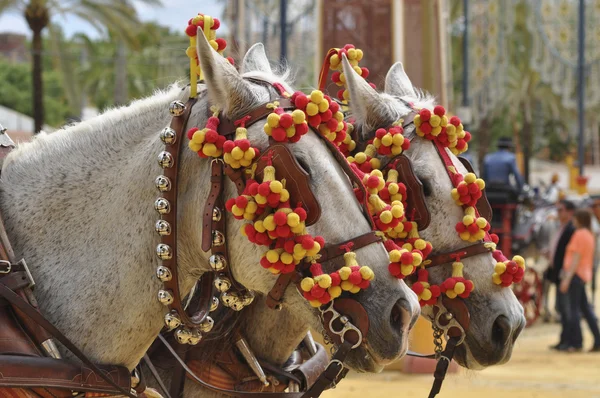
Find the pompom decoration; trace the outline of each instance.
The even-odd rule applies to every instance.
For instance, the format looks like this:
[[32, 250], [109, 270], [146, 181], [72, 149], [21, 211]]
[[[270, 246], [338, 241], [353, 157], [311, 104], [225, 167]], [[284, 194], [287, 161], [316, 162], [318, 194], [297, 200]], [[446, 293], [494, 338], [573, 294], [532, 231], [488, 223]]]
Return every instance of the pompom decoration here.
[[292, 254], [288, 252], [283, 248], [275, 248], [267, 251], [262, 257], [260, 261], [262, 267], [268, 269], [271, 273], [276, 274], [282, 273], [286, 274], [294, 271], [296, 265], [300, 262], [293, 258]]
[[418, 277], [417, 281], [411, 287], [413, 291], [417, 294], [421, 307], [428, 305], [434, 305], [441, 294], [441, 290], [439, 286], [435, 285], [430, 285], [429, 280], [429, 273], [425, 268], [421, 268], [418, 272]]
[[188, 130], [187, 135], [189, 141], [188, 145], [191, 150], [198, 153], [199, 156], [203, 158], [214, 157], [220, 157], [223, 153], [223, 146], [226, 140], [224, 136], [222, 136], [217, 132], [219, 124], [219, 119], [215, 114], [208, 119], [205, 129], [200, 130], [194, 127]]
[[306, 277], [301, 281], [300, 286], [303, 292], [303, 295], [313, 307], [318, 307], [331, 301], [341, 295], [342, 291], [339, 285], [341, 281], [337, 272], [331, 275], [323, 273], [321, 264], [315, 262], [311, 265], [310, 270], [312, 277]]
[[269, 235], [272, 239], [284, 238], [288, 238], [292, 237], [296, 234], [302, 234], [305, 229], [306, 212], [302, 209], [297, 212], [289, 208], [279, 208], [276, 212], [265, 217], [261, 225], [268, 231]]
[[406, 186], [402, 183], [398, 183], [398, 174], [397, 170], [393, 169], [389, 169], [387, 172], [387, 179], [384, 188], [379, 191], [378, 193], [381, 199], [388, 204], [394, 201], [400, 201], [406, 206], [406, 201], [407, 193]]
[[481, 178], [477, 178], [474, 173], [467, 173], [462, 181], [451, 191], [451, 195], [457, 205], [462, 206], [469, 206], [473, 207], [476, 206], [477, 202], [482, 196], [483, 189], [485, 188], [485, 182]]
[[492, 276], [493, 283], [500, 285], [504, 287], [509, 287], [512, 283], [516, 283], [520, 282], [523, 278], [525, 269], [525, 262], [522, 256], [514, 256], [512, 260], [504, 262], [499, 262], [495, 265], [494, 272]]
[[340, 150], [346, 157], [350, 155], [351, 152], [355, 150], [356, 146], [356, 142], [352, 139], [351, 135], [354, 128], [353, 124], [346, 122], [347, 128], [345, 137], [341, 143], [339, 144], [339, 148]]
[[371, 144], [368, 144], [364, 152], [359, 152], [353, 156], [349, 156], [347, 159], [350, 164], [355, 163], [361, 171], [365, 173], [369, 173], [375, 169], [380, 169], [381, 165], [380, 160], [375, 157], [377, 152], [375, 146]]
[[447, 295], [451, 299], [458, 297], [463, 298], [467, 298], [474, 289], [474, 285], [472, 281], [468, 280], [463, 277], [463, 262], [457, 261], [452, 264], [452, 276], [444, 281], [441, 285], [441, 291]]
[[294, 110], [291, 114], [285, 113], [283, 108], [278, 107], [278, 102], [272, 104], [273, 112], [267, 118], [267, 122], [264, 126], [264, 132], [278, 142], [289, 142], [294, 143], [299, 141], [301, 137], [308, 132], [308, 126], [306, 122], [306, 115], [302, 110], [298, 109]]
[[261, 213], [259, 208], [253, 197], [246, 195], [241, 195], [237, 197], [227, 200], [225, 205], [227, 210], [233, 214], [236, 219], [242, 219], [252, 221]]
[[392, 243], [387, 243], [392, 241], [385, 241], [386, 248], [394, 248], [389, 253], [390, 263], [388, 267], [390, 273], [396, 278], [403, 279], [416, 271], [417, 267], [421, 265], [423, 258], [422, 253], [417, 250], [410, 251], [405, 248], [401, 248]]
[[352, 293], [358, 293], [361, 289], [365, 289], [369, 287], [370, 281], [374, 279], [374, 273], [368, 266], [360, 266], [357, 262], [355, 252], [348, 252], [344, 254], [345, 266], [336, 271], [339, 275], [341, 282], [340, 286], [343, 291], [348, 291]]
[[486, 233], [490, 228], [488, 221], [483, 217], [476, 217], [475, 208], [473, 207], [467, 207], [465, 210], [465, 215], [462, 221], [456, 224], [456, 230], [461, 238], [466, 241], [473, 242], [484, 239]]
[[381, 128], [376, 131], [376, 136], [373, 142], [373, 144], [377, 150], [377, 153], [383, 156], [393, 157], [399, 155], [404, 151], [409, 149], [410, 145], [410, 141], [404, 138], [403, 133], [404, 131], [401, 125], [402, 124], [392, 127], [388, 130]]
[[448, 119], [444, 107], [437, 105], [434, 109], [433, 113], [427, 109], [421, 109], [414, 119], [417, 135], [430, 140], [436, 139], [442, 145], [450, 149], [453, 154], [457, 155], [464, 152], [468, 149], [468, 143], [471, 138], [470, 133], [466, 132], [459, 118], [455, 116]]
[[240, 125], [236, 129], [235, 140], [227, 140], [223, 145], [224, 152], [223, 157], [224, 162], [232, 167], [232, 168], [237, 169], [250, 166], [255, 158], [259, 156], [259, 152], [257, 148], [252, 147], [247, 137], [247, 130], [245, 126], [246, 117], [235, 122], [236, 125]]
[[281, 181], [277, 180], [275, 176], [275, 168], [271, 165], [269, 165], [264, 168], [263, 175], [263, 182], [259, 184], [260, 183], [255, 182], [249, 185], [248, 188], [249, 192], [254, 198], [259, 207], [264, 207], [268, 206], [272, 208], [277, 208], [282, 203], [289, 201], [289, 193]]
[[369, 203], [374, 213], [374, 219], [377, 229], [385, 233], [389, 231], [398, 225], [404, 217], [404, 207], [400, 201], [393, 202], [389, 205], [382, 201], [378, 195], [372, 194], [369, 198]]
[[[366, 68], [362, 68], [358, 66], [359, 61], [363, 58], [363, 53], [361, 49], [356, 49], [354, 45], [350, 44], [346, 44], [343, 48], [339, 49], [331, 55], [328, 61], [331, 69], [335, 71], [332, 75], [331, 79], [338, 87], [346, 87], [346, 77], [342, 70], [342, 54], [345, 54], [350, 64], [356, 72], [357, 74], [366, 79], [369, 74], [369, 70]], [[342, 101], [349, 101], [349, 93], [347, 89], [342, 89], [338, 91], [338, 98]]]

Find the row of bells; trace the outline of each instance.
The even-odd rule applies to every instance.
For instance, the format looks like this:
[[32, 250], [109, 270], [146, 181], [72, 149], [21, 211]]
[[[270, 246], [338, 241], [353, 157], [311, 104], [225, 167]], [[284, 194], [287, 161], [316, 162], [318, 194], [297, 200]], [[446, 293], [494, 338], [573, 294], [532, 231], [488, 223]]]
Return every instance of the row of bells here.
[[[212, 254], [209, 259], [209, 263], [213, 271], [220, 273], [214, 282], [215, 287], [220, 293], [221, 301], [223, 305], [238, 312], [252, 303], [254, 296], [251, 292], [242, 293], [228, 292], [232, 285], [231, 281], [221, 272], [226, 268], [227, 264], [225, 257], [220, 254]], [[202, 333], [207, 333], [211, 331], [214, 325], [213, 319], [208, 315], [197, 328], [189, 328], [183, 325], [180, 317], [176, 310], [166, 314], [164, 319], [166, 327], [170, 330], [176, 329], [175, 336], [179, 343], [194, 345], [199, 343], [202, 338]], [[173, 255], [172, 249], [168, 244], [160, 243], [156, 248], [156, 255], [161, 260], [171, 260]], [[160, 197], [154, 203], [155, 210], [161, 215], [171, 213], [171, 204], [166, 198]], [[172, 186], [171, 180], [162, 174], [155, 179], [155, 186], [161, 193], [170, 191]], [[160, 137], [164, 144], [171, 145], [176, 142], [177, 134], [172, 128], [167, 127], [160, 132]], [[162, 151], [158, 158], [159, 165], [163, 168], [169, 168], [174, 166], [174, 159], [171, 153], [167, 151]], [[160, 219], [155, 223], [155, 230], [161, 236], [171, 235], [172, 227], [167, 221]], [[156, 269], [156, 277], [163, 282], [169, 282], [173, 276], [171, 270], [163, 264]], [[170, 290], [162, 289], [158, 292], [158, 301], [167, 306], [173, 303], [173, 294]], [[185, 105], [179, 101], [173, 101], [168, 108], [172, 116], [181, 116], [185, 110]], [[212, 231], [212, 246], [222, 246], [225, 242], [225, 235], [220, 231]], [[215, 222], [220, 221], [222, 216], [222, 209], [214, 208], [212, 217]], [[218, 309], [219, 299], [214, 296], [211, 303], [210, 313]]]

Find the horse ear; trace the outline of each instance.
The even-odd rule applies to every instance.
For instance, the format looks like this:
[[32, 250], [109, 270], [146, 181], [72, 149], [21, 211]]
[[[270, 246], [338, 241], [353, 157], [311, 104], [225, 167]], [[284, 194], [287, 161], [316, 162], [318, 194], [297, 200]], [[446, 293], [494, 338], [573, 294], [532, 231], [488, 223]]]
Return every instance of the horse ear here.
[[403, 66], [401, 62], [397, 62], [391, 67], [386, 76], [385, 83], [385, 92], [389, 94], [402, 97], [403, 96], [415, 96], [415, 92], [412, 84], [409, 78], [404, 70]]
[[369, 84], [365, 79], [358, 75], [350, 64], [345, 55], [342, 55], [342, 65], [350, 97], [350, 107], [357, 122], [365, 127], [363, 131], [367, 134], [369, 130], [375, 127], [386, 123], [389, 118], [389, 112], [386, 99], [374, 89]]
[[242, 62], [241, 71], [242, 74], [255, 71], [268, 73], [271, 74], [273, 73], [263, 45], [262, 43], [255, 43], [247, 52]]
[[246, 82], [229, 61], [215, 51], [199, 28], [197, 36], [197, 52], [205, 82], [208, 92], [213, 104], [219, 107], [226, 115], [231, 116], [232, 110], [242, 109], [253, 103], [254, 95], [248, 82]]

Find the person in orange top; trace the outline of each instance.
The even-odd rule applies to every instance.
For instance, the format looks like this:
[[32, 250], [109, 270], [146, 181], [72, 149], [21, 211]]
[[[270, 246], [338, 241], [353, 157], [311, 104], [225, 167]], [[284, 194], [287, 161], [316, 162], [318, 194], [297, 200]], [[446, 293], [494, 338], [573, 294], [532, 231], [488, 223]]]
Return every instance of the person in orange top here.
[[586, 298], [585, 284], [591, 282], [595, 248], [595, 238], [591, 231], [591, 215], [589, 211], [584, 209], [577, 209], [574, 214], [574, 225], [576, 229], [567, 247], [560, 284], [560, 291], [567, 294], [569, 314], [561, 314], [561, 316], [568, 316], [567, 327], [568, 325], [566, 351], [578, 351], [582, 349], [581, 314], [582, 312], [594, 336], [595, 341], [592, 352], [600, 352], [600, 332], [597, 319]]

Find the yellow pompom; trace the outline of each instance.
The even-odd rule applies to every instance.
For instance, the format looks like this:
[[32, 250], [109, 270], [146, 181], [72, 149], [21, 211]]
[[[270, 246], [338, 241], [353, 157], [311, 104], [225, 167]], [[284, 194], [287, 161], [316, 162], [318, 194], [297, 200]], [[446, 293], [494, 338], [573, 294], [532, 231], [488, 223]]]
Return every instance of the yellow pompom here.
[[252, 161], [256, 155], [255, 149], [253, 148], [249, 148], [248, 151], [245, 152], [243, 158], [245, 160]]
[[346, 83], [346, 78], [345, 73], [342, 72], [339, 77], [339, 81], [343, 84], [345, 85]]
[[302, 111], [298, 109], [297, 109], [292, 112], [292, 117], [294, 124], [300, 124], [304, 122], [305, 120], [305, 113]]
[[449, 121], [448, 120], [447, 116], [445, 115], [444, 114], [441, 118], [440, 126], [445, 127], [447, 127]]
[[344, 100], [349, 101], [350, 99], [350, 95], [348, 90], [344, 90], [343, 95]]
[[359, 49], [355, 49], [356, 51], [356, 60], [360, 61], [363, 57], [363, 51]]
[[347, 266], [340, 268], [340, 270], [338, 272], [342, 281], [344, 281], [348, 279], [351, 273], [352, 272], [350, 267], [346, 267]]
[[503, 274], [506, 270], [506, 265], [502, 262], [497, 262], [494, 268], [494, 272], [498, 274], [499, 275]]
[[375, 276], [373, 271], [368, 267], [366, 266], [362, 266], [359, 270], [359, 271], [361, 275], [364, 280], [373, 280]]
[[209, 42], [212, 48], [216, 51], [218, 50], [218, 43], [214, 40], [210, 40], [210, 42]]
[[266, 230], [271, 231], [275, 230], [276, 226], [272, 215], [268, 215], [263, 221], [263, 224], [262, 224]]
[[390, 262], [395, 263], [399, 262], [401, 257], [401, 254], [399, 250], [393, 249], [395, 250], [390, 251], [389, 254], [389, 258]]
[[266, 123], [263, 128], [265, 133], [270, 136], [272, 132], [272, 130], [271, 126], [268, 125], [268, 123]]
[[484, 190], [485, 188], [485, 183], [483, 179], [478, 179], [475, 181], [480, 190]]
[[329, 103], [326, 101], [321, 101], [318, 105], [319, 112], [322, 113], [328, 110], [329, 108]]
[[310, 116], [314, 116], [318, 114], [319, 112], [319, 108], [317, 104], [310, 102], [309, 102], [306, 107], [306, 113]]
[[267, 120], [268, 125], [272, 128], [274, 128], [278, 126], [280, 117], [279, 115], [275, 113], [272, 113], [268, 115]]
[[362, 69], [358, 66], [354, 66], [353, 68], [356, 73], [360, 76], [362, 75]]
[[283, 186], [281, 182], [276, 180], [272, 181], [271, 181], [269, 186], [270, 186], [271, 191], [275, 193], [281, 193], [283, 189]]
[[333, 54], [330, 58], [330, 65], [333, 67], [340, 63], [340, 59], [338, 55], [337, 54]]
[[519, 255], [514, 255], [516, 256], [513, 256], [512, 260], [517, 263], [518, 266], [522, 268], [525, 268], [525, 261], [523, 257]]
[[268, 250], [266, 254], [266, 257], [269, 262], [274, 263], [278, 261], [279, 259], [279, 253], [275, 250]]
[[342, 122], [344, 117], [342, 112], [338, 112], [340, 111], [336, 112], [333, 116], [340, 124]]
[[411, 265], [402, 265], [401, 268], [401, 273], [405, 276], [406, 276], [410, 275], [413, 271], [413, 266]]
[[468, 184], [474, 183], [476, 181], [476, 177], [475, 174], [471, 173], [467, 173], [464, 178], [464, 181]]
[[201, 144], [203, 143], [205, 139], [205, 135], [204, 131], [198, 131], [193, 134], [192, 139], [191, 141], [197, 144]]
[[457, 282], [454, 287], [454, 291], [458, 294], [463, 294], [466, 288], [463, 282]]
[[494, 284], [500, 285], [502, 282], [502, 281], [500, 277], [501, 276], [496, 273], [493, 273], [492, 278]]
[[287, 223], [290, 227], [294, 227], [298, 225], [300, 222], [300, 218], [298, 214], [294, 213], [290, 213], [287, 217]]
[[413, 260], [413, 266], [419, 266], [422, 262], [422, 258], [421, 254], [414, 252], [413, 254], [412, 252]]
[[326, 274], [321, 275], [317, 276], [314, 278], [320, 287], [325, 289], [330, 287], [332, 282], [330, 275]]
[[478, 217], [476, 221], [477, 226], [482, 229], [487, 225], [487, 220], [485, 218], [481, 217]]
[[231, 152], [231, 155], [235, 160], [239, 160], [243, 159], [244, 155], [244, 151], [240, 148], [238, 147], [234, 147]]
[[350, 48], [349, 50], [348, 48], [347, 54], [349, 59], [356, 59], [357, 55], [357, 53], [356, 49], [352, 48]]
[[202, 144], [198, 143], [194, 143], [193, 141], [189, 141], [188, 146], [192, 151], [197, 152], [202, 148]]
[[435, 128], [436, 127], [440, 126], [441, 120], [440, 116], [434, 114], [432, 115], [431, 116], [429, 122], [431, 126]]
[[329, 288], [328, 287], [328, 292], [332, 299], [334, 299], [338, 297], [342, 294], [342, 288], [339, 286], [333, 286]]
[[459, 234], [459, 235], [461, 239], [466, 241], [470, 240], [471, 235], [470, 234], [468, 231], [466, 231]]
[[263, 221], [259, 220], [258, 220], [254, 223], [254, 227], [257, 232], [262, 233], [266, 232], [266, 227], [265, 229]]
[[316, 104], [320, 104], [324, 99], [324, 95], [322, 91], [318, 90], [313, 90], [310, 95], [310, 100]]
[[449, 137], [457, 135], [456, 134], [456, 128], [454, 125], [450, 124], [446, 126], [446, 132]]
[[385, 210], [380, 214], [379, 219], [385, 224], [389, 224], [392, 220], [393, 219], [391, 211], [387, 210]]
[[431, 299], [432, 298], [432, 294], [430, 289], [424, 289], [420, 296], [421, 300], [427, 301]]
[[438, 136], [441, 132], [441, 126], [437, 126], [439, 127], [434, 127], [431, 132], [432, 135], [434, 136]]
[[285, 202], [289, 200], [289, 191], [286, 189], [282, 189], [281, 193], [280, 194], [280, 201]]
[[413, 124], [414, 123], [416, 127], [420, 127], [422, 125], [422, 121], [421, 120], [420, 115], [416, 115], [413, 120]]
[[191, 46], [186, 49], [186, 55], [190, 58], [196, 58], [196, 48]]
[[474, 216], [468, 214], [463, 217], [463, 223], [467, 226], [472, 225], [475, 220]]
[[381, 142], [384, 146], [391, 146], [393, 142], [393, 137], [388, 133], [382, 137]]
[[349, 289], [350, 293], [355, 294], [359, 292], [360, 292], [360, 287], [357, 285], [353, 285], [352, 288]]
[[289, 138], [293, 137], [295, 135], [296, 131], [295, 127], [292, 125], [286, 129], [286, 136]]
[[447, 290], [446, 293], [447, 297], [451, 299], [453, 299], [457, 297], [458, 296], [456, 292], [452, 290]]
[[280, 257], [281, 262], [287, 265], [292, 264], [293, 260], [294, 261], [293, 257], [290, 253], [284, 252], [283, 252]]
[[318, 300], [310, 300], [309, 302], [312, 307], [317, 308], [321, 306], [322, 305], [320, 301]]
[[205, 143], [203, 146], [202, 150], [205, 155], [210, 156], [214, 156], [216, 155], [218, 150], [215, 144], [211, 143]]
[[460, 198], [460, 194], [458, 192], [456, 188], [454, 188], [453, 190], [452, 188], [451, 195], [452, 199], [456, 201], [457, 200]]
[[403, 135], [399, 134], [395, 134], [393, 137], [392, 141], [393, 145], [397, 146], [401, 146], [404, 142], [404, 138]]

